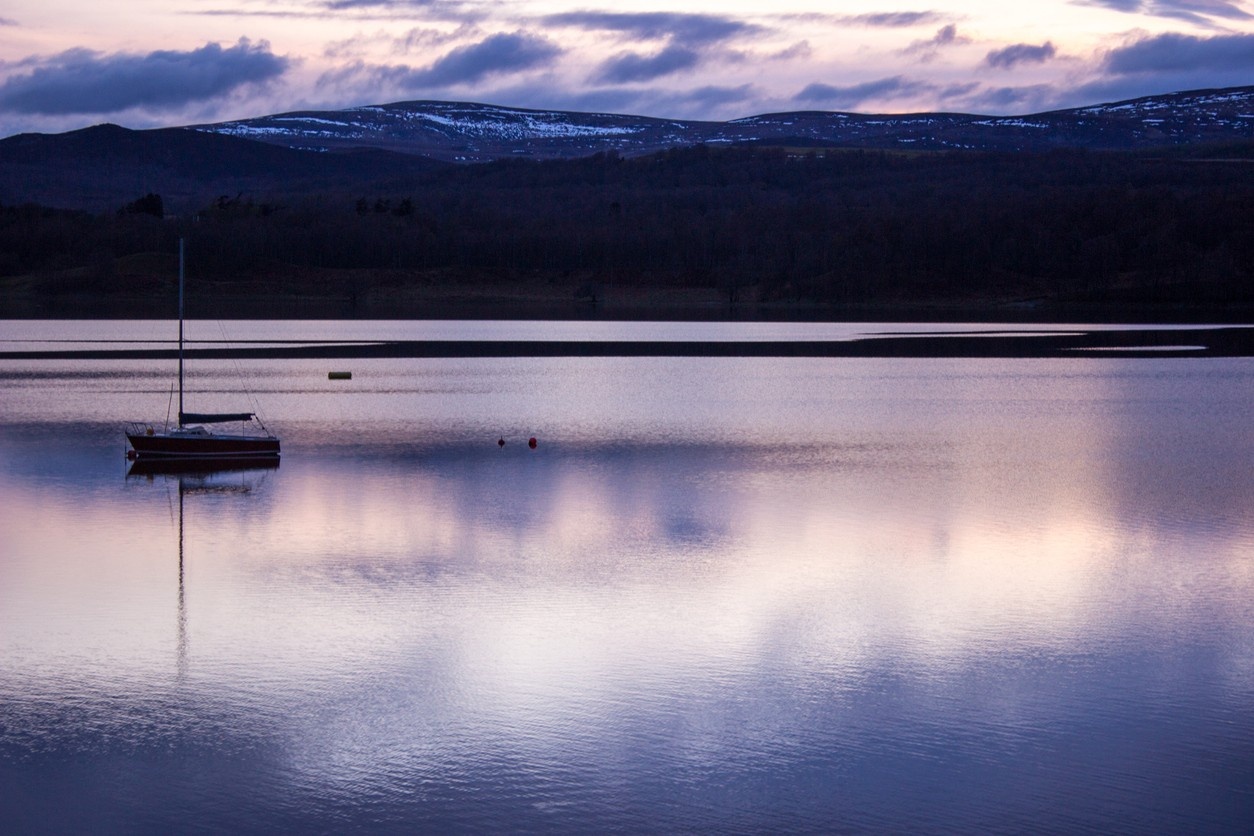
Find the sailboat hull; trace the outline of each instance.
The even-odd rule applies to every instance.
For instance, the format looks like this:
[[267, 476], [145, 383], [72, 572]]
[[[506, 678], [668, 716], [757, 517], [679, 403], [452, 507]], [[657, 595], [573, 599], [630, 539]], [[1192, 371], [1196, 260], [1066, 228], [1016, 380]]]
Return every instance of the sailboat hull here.
[[142, 459], [230, 459], [277, 458], [280, 454], [280, 443], [277, 437], [232, 435], [204, 432], [175, 432], [128, 433], [127, 437], [136, 457]]

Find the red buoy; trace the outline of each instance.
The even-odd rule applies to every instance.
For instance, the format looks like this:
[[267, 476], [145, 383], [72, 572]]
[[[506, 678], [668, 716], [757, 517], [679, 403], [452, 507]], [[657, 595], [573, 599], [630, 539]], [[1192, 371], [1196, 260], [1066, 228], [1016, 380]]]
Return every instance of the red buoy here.
[[529, 448], [534, 449], [537, 447], [537, 440], [535, 437], [531, 437], [528, 442]]

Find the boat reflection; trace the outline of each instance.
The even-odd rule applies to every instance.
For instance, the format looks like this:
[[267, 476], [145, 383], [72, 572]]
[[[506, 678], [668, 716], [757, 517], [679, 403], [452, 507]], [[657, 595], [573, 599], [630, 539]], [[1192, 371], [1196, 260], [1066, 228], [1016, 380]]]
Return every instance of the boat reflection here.
[[[186, 561], [185, 498], [189, 495], [212, 493], [250, 493], [258, 483], [248, 479], [248, 474], [271, 472], [279, 467], [279, 458], [217, 459], [139, 459], [132, 462], [126, 474], [128, 479], [145, 479], [151, 483], [159, 475], [166, 481], [177, 480], [177, 542], [178, 576], [176, 645], [178, 682], [185, 681], [188, 669], [188, 622], [186, 596]], [[216, 481], [213, 477], [225, 474], [232, 476], [229, 482]], [[238, 481], [234, 480], [237, 475], [243, 477]]]
[[237, 458], [175, 459], [137, 459], [132, 462], [127, 472], [127, 477], [180, 476], [206, 477], [216, 473], [236, 473], [252, 471], [266, 471], [278, 469], [281, 459], [276, 458]]

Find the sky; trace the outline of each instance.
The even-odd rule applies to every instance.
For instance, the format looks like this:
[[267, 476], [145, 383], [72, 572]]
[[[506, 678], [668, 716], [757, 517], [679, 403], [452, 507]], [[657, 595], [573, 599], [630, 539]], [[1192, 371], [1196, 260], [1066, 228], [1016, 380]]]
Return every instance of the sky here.
[[0, 137], [28, 131], [57, 132], [107, 122], [141, 128], [213, 122], [299, 110], [339, 108], [423, 99], [469, 101], [527, 108], [610, 112], [670, 118], [723, 120], [779, 111], [812, 110], [888, 113], [939, 111], [1016, 115], [1183, 90], [1254, 84], [1254, 0], [933, 0], [890, 2], [819, 0], [667, 0], [164, 0], [6, 0], [0, 8]]

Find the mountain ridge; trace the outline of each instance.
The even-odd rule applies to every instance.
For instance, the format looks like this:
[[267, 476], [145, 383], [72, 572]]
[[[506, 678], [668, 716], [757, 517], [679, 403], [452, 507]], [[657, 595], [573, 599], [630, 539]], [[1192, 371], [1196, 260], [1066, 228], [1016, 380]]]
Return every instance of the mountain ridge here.
[[98, 212], [113, 211], [149, 193], [162, 195], [167, 210], [178, 215], [236, 199], [277, 204], [328, 194], [393, 194], [420, 189], [426, 177], [446, 166], [514, 159], [549, 160], [587, 159], [602, 154], [637, 157], [683, 147], [770, 147], [891, 151], [1038, 153], [1070, 149], [1135, 151], [1228, 146], [1222, 155], [1254, 159], [1254, 86], [1169, 94], [1027, 116], [999, 117], [964, 114], [873, 115], [818, 111], [765, 114], [725, 122], [689, 121], [615, 114], [525, 109], [457, 102], [406, 102], [330, 111], [304, 111], [212, 125], [136, 130], [106, 124], [58, 134], [22, 134], [0, 140], [0, 205], [34, 204]]
[[643, 154], [678, 146], [765, 143], [879, 149], [1009, 151], [1042, 151], [1060, 148], [1118, 150], [1254, 139], [1254, 86], [1185, 91], [1018, 116], [999, 116], [959, 113], [875, 114], [811, 110], [761, 114], [723, 122], [672, 119], [597, 112], [528, 109], [470, 102], [410, 101], [326, 111], [296, 111], [227, 122], [188, 126], [191, 130], [247, 138], [296, 149], [327, 151], [369, 148], [419, 155], [450, 162], [480, 162], [518, 156], [545, 159], [587, 156], [600, 152]]
[[[760, 139], [759, 125], [781, 120], [755, 117], [732, 126], [746, 142], [695, 144], [647, 154], [595, 153], [557, 161], [507, 159], [468, 166], [346, 142], [338, 152], [320, 152], [183, 129], [132, 131], [114, 126], [0, 141], [0, 307], [14, 316], [168, 315], [178, 237], [193, 238], [195, 284], [216, 315], [273, 316], [737, 317], [968, 316], [1004, 318], [1008, 311], [1075, 322], [1076, 315], [1249, 321], [1254, 259], [1254, 140], [1247, 139], [1247, 90], [1094, 109], [1066, 119], [1134, 121], [1145, 128], [1191, 121], [1219, 127], [1217, 144], [1118, 151], [991, 152], [799, 149], [806, 137]], [[446, 143], [483, 135], [576, 138], [632, 134], [603, 122], [575, 132], [560, 112], [518, 123], [516, 110], [496, 109], [493, 118], [444, 125]], [[1032, 136], [1050, 128], [1002, 120], [989, 128]], [[805, 114], [782, 120], [794, 136], [809, 123]], [[677, 133], [682, 123], [654, 126]]]

